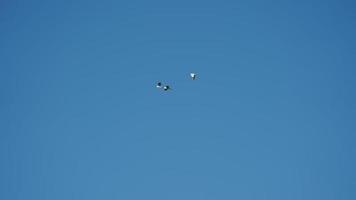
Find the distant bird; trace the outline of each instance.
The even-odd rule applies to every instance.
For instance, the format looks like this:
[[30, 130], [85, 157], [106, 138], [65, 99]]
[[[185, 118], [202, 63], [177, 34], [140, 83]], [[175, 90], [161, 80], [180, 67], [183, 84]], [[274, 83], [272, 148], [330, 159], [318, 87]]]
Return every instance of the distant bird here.
[[162, 83], [160, 82], [159, 81], [156, 85], [157, 88], [162, 88]]
[[195, 80], [197, 76], [195, 73], [190, 73], [190, 75], [193, 81], [194, 80]]
[[167, 85], [163, 87], [164, 91], [170, 90], [171, 89], [169, 85]]

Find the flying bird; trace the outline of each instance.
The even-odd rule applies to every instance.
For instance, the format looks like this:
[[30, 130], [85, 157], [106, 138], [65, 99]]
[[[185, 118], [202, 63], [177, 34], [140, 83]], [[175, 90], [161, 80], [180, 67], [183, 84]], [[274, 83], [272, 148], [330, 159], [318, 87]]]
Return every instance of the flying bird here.
[[163, 87], [164, 91], [170, 90], [171, 89], [169, 85], [167, 85]]
[[190, 75], [193, 81], [194, 80], [195, 80], [197, 76], [195, 73], [190, 73]]
[[159, 81], [156, 85], [157, 88], [162, 88], [162, 83], [160, 82]]

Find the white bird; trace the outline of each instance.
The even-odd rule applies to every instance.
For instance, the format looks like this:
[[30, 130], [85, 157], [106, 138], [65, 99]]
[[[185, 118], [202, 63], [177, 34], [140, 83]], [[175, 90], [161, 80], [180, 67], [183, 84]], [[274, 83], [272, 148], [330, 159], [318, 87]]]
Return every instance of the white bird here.
[[195, 73], [190, 73], [190, 75], [193, 81], [194, 79], [195, 81], [196, 77], [197, 77]]

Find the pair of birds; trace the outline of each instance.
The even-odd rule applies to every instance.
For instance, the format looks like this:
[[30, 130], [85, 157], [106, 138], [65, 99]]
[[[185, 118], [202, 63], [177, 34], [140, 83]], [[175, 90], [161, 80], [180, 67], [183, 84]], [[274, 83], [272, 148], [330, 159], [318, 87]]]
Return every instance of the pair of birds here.
[[[168, 85], [163, 86], [162, 83], [163, 82], [157, 82], [156, 87], [160, 89], [163, 88], [164, 91], [167, 91], [171, 89], [172, 88]], [[195, 73], [190, 73], [190, 76], [192, 80], [195, 80], [197, 76]]]

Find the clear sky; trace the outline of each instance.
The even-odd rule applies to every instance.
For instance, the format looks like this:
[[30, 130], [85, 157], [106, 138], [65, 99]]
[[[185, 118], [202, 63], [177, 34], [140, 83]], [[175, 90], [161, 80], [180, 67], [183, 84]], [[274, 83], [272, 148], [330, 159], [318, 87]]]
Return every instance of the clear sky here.
[[[56, 1], [34, 0], [2, 0], [0, 7], [0, 199], [7, 200], [143, 200], [226, 200], [352, 200], [356, 199], [356, 89], [356, 1], [336, 0], [266, 1], [260, 0], [214, 1], [201, 0], [161, 1], [68, 0]], [[164, 92], [155, 88], [156, 80], [172, 85], [173, 91]], [[190, 81], [189, 72], [198, 73], [198, 80]]]

